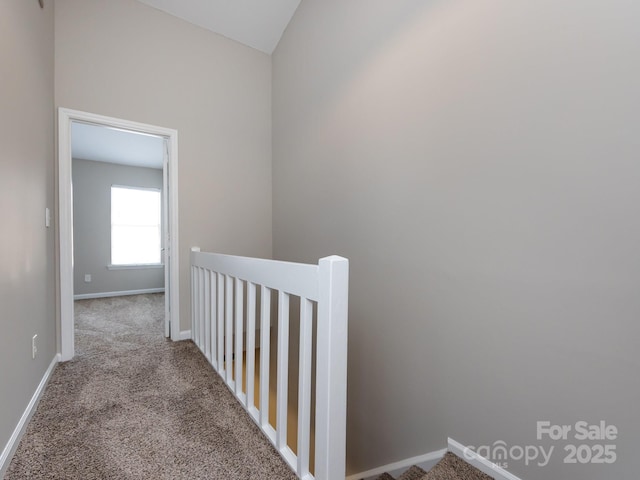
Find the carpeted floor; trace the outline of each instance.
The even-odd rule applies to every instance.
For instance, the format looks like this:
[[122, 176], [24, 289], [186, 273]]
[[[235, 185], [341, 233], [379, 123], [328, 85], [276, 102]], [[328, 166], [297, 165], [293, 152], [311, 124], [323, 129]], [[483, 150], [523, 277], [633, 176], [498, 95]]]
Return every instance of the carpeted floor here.
[[169, 342], [163, 336], [164, 299], [162, 294], [76, 301], [76, 358], [57, 367], [8, 469], [5, 480], [42, 479], [190, 479], [243, 479], [296, 479], [294, 475], [211, 368], [192, 342]]

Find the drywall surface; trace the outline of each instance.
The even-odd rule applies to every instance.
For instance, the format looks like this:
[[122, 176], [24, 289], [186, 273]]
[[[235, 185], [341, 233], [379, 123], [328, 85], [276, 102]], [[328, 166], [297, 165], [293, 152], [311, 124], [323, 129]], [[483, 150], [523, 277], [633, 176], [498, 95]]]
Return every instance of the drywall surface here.
[[[331, 253], [351, 259], [348, 412], [348, 471], [353, 473], [446, 447], [447, 436], [476, 447], [508, 445], [507, 469], [524, 479], [594, 480], [635, 477], [640, 466], [637, 451], [640, 447], [640, 384], [636, 381], [640, 362], [640, 254], [640, 146], [638, 128], [640, 105], [640, 6], [637, 2], [470, 0], [442, 1], [402, 0], [303, 1], [273, 56], [273, 208], [274, 256], [279, 259], [312, 262]], [[564, 463], [572, 446], [588, 445], [581, 459], [594, 458], [596, 445], [614, 445], [615, 463]], [[583, 440], [575, 426], [581, 421], [618, 427], [616, 439]], [[566, 438], [553, 441], [536, 427], [541, 422], [572, 426]], [[546, 466], [542, 457], [526, 462], [517, 447], [555, 448]]]
[[271, 142], [270, 105], [271, 65], [269, 56], [154, 9], [134, 0], [58, 0], [55, 6], [56, 41], [55, 104], [59, 106], [176, 129], [179, 136], [179, 176], [180, 314], [182, 330], [188, 329], [190, 324], [189, 299], [189, 247], [196, 245], [207, 251], [266, 257], [271, 257]]
[[[73, 181], [74, 223], [73, 227], [74, 243], [74, 294], [78, 295], [99, 293], [129, 291], [164, 288], [164, 268], [108, 269], [111, 262], [111, 185], [122, 186], [163, 189], [162, 170], [129, 166], [77, 159], [73, 159], [72, 167]], [[91, 275], [91, 283], [85, 282], [85, 274]]]
[[[54, 53], [53, 47], [54, 27], [52, 2], [46, 2], [43, 10], [37, 3], [19, 0], [3, 0], [0, 4], [0, 75], [2, 86], [0, 97], [0, 291], [0, 436], [0, 454], [4, 449], [19, 420], [56, 353], [56, 339], [54, 189], [54, 108], [53, 99]], [[32, 360], [31, 341], [37, 333], [38, 355]], [[51, 211], [51, 227], [45, 227], [45, 207]]]

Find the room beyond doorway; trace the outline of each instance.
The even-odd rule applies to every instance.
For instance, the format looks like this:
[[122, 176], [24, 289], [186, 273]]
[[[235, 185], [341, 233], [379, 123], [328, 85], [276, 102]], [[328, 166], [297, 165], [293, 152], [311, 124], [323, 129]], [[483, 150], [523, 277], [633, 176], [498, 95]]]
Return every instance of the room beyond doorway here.
[[72, 154], [73, 214], [74, 300], [151, 293], [164, 293], [164, 262], [162, 256], [167, 225], [163, 217], [164, 178], [165, 137], [143, 134], [73, 121], [71, 135]]

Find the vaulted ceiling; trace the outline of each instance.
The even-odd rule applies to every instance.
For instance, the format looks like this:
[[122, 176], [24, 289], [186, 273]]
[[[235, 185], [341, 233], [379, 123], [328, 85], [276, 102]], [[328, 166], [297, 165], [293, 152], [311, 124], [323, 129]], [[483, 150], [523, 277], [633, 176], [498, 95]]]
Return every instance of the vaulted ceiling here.
[[301, 0], [138, 0], [144, 3], [194, 24], [269, 54], [273, 52]]
[[[301, 0], [138, 0], [141, 2], [209, 30], [269, 54], [273, 52]], [[72, 151], [75, 158], [154, 168], [162, 168], [162, 138], [143, 135], [96, 126], [74, 123], [72, 135]]]

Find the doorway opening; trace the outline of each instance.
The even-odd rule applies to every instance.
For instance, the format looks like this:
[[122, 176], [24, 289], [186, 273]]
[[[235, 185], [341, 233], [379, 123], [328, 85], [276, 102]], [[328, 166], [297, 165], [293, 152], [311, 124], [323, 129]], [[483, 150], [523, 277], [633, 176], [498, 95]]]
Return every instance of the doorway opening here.
[[[159, 146], [161, 158], [155, 158], [155, 167], [162, 169], [162, 217], [160, 262], [154, 262], [164, 266], [165, 318], [164, 330], [165, 336], [175, 340], [181, 340], [179, 325], [179, 299], [178, 284], [179, 272], [178, 227], [178, 198], [177, 165], [178, 159], [177, 134], [176, 130], [74, 110], [59, 108], [59, 153], [58, 157], [59, 195], [60, 325], [60, 354], [62, 362], [72, 359], [75, 353], [74, 336], [74, 286], [73, 197], [72, 178], [74, 150], [79, 148], [77, 143], [72, 142], [73, 137], [80, 131], [99, 133], [106, 139], [111, 135], [110, 144], [117, 142], [113, 139], [117, 137], [132, 139], [136, 138], [147, 144]], [[107, 269], [135, 268], [141, 265], [115, 265], [110, 261]], [[101, 138], [97, 137], [87, 143], [88, 153], [95, 143], [99, 142]], [[126, 229], [121, 228], [116, 233], [121, 236]], [[92, 280], [90, 273], [84, 273], [86, 279]], [[106, 148], [98, 149], [104, 154]], [[87, 153], [79, 156], [91, 156]]]

